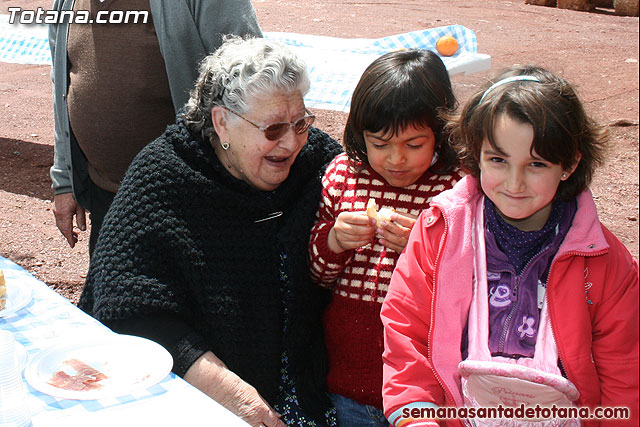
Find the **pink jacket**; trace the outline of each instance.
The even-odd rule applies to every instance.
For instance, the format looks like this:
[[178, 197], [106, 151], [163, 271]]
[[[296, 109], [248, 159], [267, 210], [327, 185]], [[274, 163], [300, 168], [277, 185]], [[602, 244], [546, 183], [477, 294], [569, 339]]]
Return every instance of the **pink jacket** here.
[[[383, 399], [385, 415], [394, 422], [406, 407], [441, 406], [463, 406], [457, 365], [461, 360], [460, 344], [471, 300], [472, 266], [471, 230], [474, 208], [483, 195], [476, 180], [468, 175], [454, 187], [433, 199], [430, 209], [422, 213], [398, 262], [381, 313], [385, 334]], [[547, 284], [547, 295], [550, 318], [562, 365], [568, 377], [580, 391], [578, 406], [597, 407], [627, 406], [631, 411], [631, 419], [610, 421], [608, 425], [638, 425], [638, 263], [619, 240], [599, 222], [591, 193], [587, 190], [578, 196], [578, 208], [572, 226], [553, 261]], [[458, 420], [449, 420], [445, 425], [462, 425]], [[600, 425], [600, 421], [589, 421], [583, 425]]]

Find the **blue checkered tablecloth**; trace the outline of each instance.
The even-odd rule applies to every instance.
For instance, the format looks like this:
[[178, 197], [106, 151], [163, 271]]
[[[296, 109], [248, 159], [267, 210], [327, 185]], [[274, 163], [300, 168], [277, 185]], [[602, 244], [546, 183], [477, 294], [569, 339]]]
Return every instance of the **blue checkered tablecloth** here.
[[13, 63], [47, 65], [51, 63], [51, 55], [49, 47], [47, 26], [42, 24], [21, 25], [17, 23], [9, 24], [9, 15], [0, 15], [0, 61]]
[[301, 34], [270, 32], [264, 34], [266, 38], [277, 40], [289, 47], [305, 60], [310, 70], [311, 88], [305, 99], [306, 106], [313, 108], [342, 111], [349, 111], [352, 93], [364, 70], [373, 60], [386, 53], [402, 49], [422, 49], [436, 52], [435, 44], [441, 36], [450, 35], [458, 40], [459, 50], [451, 57], [441, 57], [450, 75], [462, 73], [470, 74], [486, 70], [491, 67], [491, 59], [489, 55], [478, 53], [475, 33], [462, 25], [451, 25], [406, 33], [375, 39], [348, 39]]
[[[305, 99], [307, 106], [311, 108], [341, 111], [348, 111], [352, 93], [364, 69], [377, 57], [388, 52], [400, 49], [423, 49], [436, 51], [435, 46], [437, 39], [444, 35], [451, 35], [456, 38], [459, 44], [459, 51], [451, 57], [441, 57], [451, 75], [460, 73], [469, 74], [486, 70], [491, 67], [491, 59], [489, 55], [478, 53], [476, 36], [474, 32], [460, 24], [421, 30], [375, 39], [350, 39], [280, 32], [266, 32], [264, 37], [282, 42], [288, 46], [304, 59], [310, 69], [311, 87]], [[30, 64], [50, 64], [51, 60], [46, 25], [21, 25], [8, 23], [7, 15], [0, 15], [0, 61]]]
[[[24, 346], [27, 351], [29, 358], [33, 358], [37, 353], [57, 343], [73, 339], [81, 341], [83, 336], [92, 337], [114, 333], [105, 326], [80, 310], [45, 284], [36, 279], [18, 265], [0, 256], [0, 266], [7, 281], [33, 290], [33, 298], [25, 307], [12, 314], [0, 318], [0, 330], [10, 331], [18, 342]], [[44, 394], [28, 386], [29, 405], [34, 416], [44, 411], [57, 411], [94, 412], [126, 403], [137, 401], [164, 394], [179, 382], [184, 382], [171, 373], [161, 382], [149, 388], [125, 396], [95, 400], [66, 400]]]

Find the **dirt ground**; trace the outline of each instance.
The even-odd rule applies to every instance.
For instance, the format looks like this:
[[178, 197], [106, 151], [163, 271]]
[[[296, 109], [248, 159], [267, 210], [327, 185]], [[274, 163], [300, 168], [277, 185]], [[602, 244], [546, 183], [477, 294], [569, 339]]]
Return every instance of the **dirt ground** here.
[[[594, 14], [524, 4], [524, 0], [468, 0], [461, 2], [454, 0], [323, 0], [317, 1], [253, 0], [263, 31], [281, 31], [350, 38], [375, 38], [417, 30], [453, 24], [463, 25], [476, 32], [480, 52], [492, 56], [492, 70], [468, 76], [456, 75], [452, 79], [456, 93], [462, 104], [487, 77], [506, 67], [516, 64], [533, 63], [547, 67], [575, 84], [590, 114], [598, 121], [609, 124], [611, 143], [607, 164], [597, 173], [592, 188], [603, 224], [614, 231], [637, 259], [638, 248], [638, 17], [616, 17], [611, 9], [598, 9]], [[0, 63], [0, 255], [13, 260], [71, 300], [77, 302], [88, 266], [88, 232], [81, 233], [80, 242], [74, 249], [68, 247], [55, 226], [52, 210], [52, 194], [48, 172], [53, 156], [53, 126], [49, 67]], [[340, 141], [346, 117], [344, 113], [317, 110], [317, 125]], [[19, 6], [25, 9], [50, 8], [51, 0], [1, 0], [0, 13], [7, 13], [6, 7]]]

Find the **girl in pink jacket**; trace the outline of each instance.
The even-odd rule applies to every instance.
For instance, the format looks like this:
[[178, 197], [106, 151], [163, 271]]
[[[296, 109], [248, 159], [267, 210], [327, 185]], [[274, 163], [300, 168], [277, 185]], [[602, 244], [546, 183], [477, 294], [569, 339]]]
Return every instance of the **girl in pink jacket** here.
[[[393, 426], [477, 425], [482, 426], [638, 425], [638, 264], [621, 242], [599, 222], [589, 185], [595, 167], [602, 162], [604, 133], [588, 118], [572, 87], [564, 80], [539, 67], [527, 66], [509, 70], [473, 97], [451, 124], [452, 136], [469, 174], [452, 189], [434, 198], [430, 209], [422, 213], [396, 266], [381, 314], [385, 336], [383, 395], [385, 415]], [[602, 418], [610, 415], [626, 418], [608, 421]]]

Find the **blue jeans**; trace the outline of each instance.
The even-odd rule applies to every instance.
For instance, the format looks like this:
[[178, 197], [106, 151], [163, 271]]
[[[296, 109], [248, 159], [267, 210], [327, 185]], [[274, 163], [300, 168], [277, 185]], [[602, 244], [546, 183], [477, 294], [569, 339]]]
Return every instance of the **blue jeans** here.
[[344, 396], [335, 394], [329, 394], [336, 411], [338, 423], [339, 427], [389, 427], [389, 424], [381, 410], [373, 406], [361, 404]]

